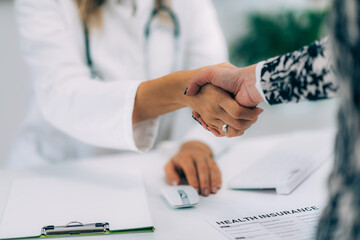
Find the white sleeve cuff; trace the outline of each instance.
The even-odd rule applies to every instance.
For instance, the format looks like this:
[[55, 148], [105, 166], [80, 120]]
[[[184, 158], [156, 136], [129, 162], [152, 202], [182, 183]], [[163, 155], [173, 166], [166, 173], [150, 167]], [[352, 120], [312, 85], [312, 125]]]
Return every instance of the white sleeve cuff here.
[[123, 133], [119, 135], [122, 148], [126, 150], [140, 151], [141, 152], [150, 150], [153, 146], [155, 142], [157, 136], [159, 125], [159, 118], [149, 119], [133, 124], [132, 118], [137, 90], [141, 82], [139, 81], [137, 82], [127, 84], [127, 99], [123, 105], [124, 105], [126, 109], [124, 114], [125, 116], [125, 124], [122, 129]]
[[150, 119], [142, 121], [133, 125], [133, 135], [135, 144], [139, 151], [149, 151], [154, 145], [157, 135], [159, 127], [159, 118], [153, 118], [155, 119]]
[[262, 98], [263, 98], [264, 102], [266, 102], [268, 105], [268, 102], [264, 94], [261, 84], [261, 71], [263, 67], [263, 66], [265, 63], [265, 61], [261, 61], [263, 62], [259, 62], [256, 66], [256, 82], [255, 86]]

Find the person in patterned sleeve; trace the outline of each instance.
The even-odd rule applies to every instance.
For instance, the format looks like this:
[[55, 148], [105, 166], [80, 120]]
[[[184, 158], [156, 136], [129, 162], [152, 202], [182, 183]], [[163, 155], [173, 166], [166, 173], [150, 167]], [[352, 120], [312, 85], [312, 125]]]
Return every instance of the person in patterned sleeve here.
[[238, 68], [228, 63], [226, 67], [210, 67], [205, 71], [191, 79], [188, 87], [187, 94], [189, 96], [195, 95], [202, 85], [209, 83], [222, 88], [234, 94], [236, 99], [242, 106], [253, 107], [264, 101], [271, 105], [292, 102], [297, 102], [305, 100], [319, 100], [337, 96], [339, 84], [330, 66], [332, 52], [331, 54], [329, 39], [325, 38], [301, 49], [284, 55], [275, 57], [247, 67], [242, 68]]
[[[360, 0], [334, 0], [331, 15], [331, 37], [318, 41], [297, 51], [273, 58], [245, 68], [238, 68], [230, 64], [225, 68], [211, 68], [195, 77], [190, 81], [187, 92], [189, 96], [196, 94], [201, 86], [210, 83], [233, 93], [237, 101], [244, 106], [253, 107], [264, 101], [271, 105], [292, 102], [320, 100], [337, 96], [341, 96], [341, 104], [338, 116], [338, 130], [335, 147], [335, 163], [329, 179], [329, 201], [320, 221], [317, 233], [317, 239], [324, 240], [340, 239], [345, 240], [360, 239], [360, 103]], [[198, 114], [193, 113], [199, 120], [203, 121]]]

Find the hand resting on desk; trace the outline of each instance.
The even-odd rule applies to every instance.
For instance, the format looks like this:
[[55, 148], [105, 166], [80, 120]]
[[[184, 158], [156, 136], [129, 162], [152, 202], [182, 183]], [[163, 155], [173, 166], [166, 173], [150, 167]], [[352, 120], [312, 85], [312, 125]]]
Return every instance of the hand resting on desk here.
[[212, 156], [212, 152], [209, 147], [202, 143], [197, 141], [189, 141], [182, 145], [176, 155], [172, 157], [169, 161], [165, 166], [165, 170], [167, 181], [172, 185], [176, 185], [180, 184], [180, 179], [182, 175], [185, 175], [187, 182], [197, 190], [202, 196], [207, 196], [211, 193], [215, 194], [221, 187], [222, 181], [221, 177], [221, 173], [217, 164]]

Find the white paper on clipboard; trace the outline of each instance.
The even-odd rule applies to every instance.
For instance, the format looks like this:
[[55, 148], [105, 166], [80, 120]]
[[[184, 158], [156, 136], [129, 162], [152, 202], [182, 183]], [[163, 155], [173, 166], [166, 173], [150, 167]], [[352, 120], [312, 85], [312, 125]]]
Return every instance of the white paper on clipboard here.
[[[85, 224], [90, 223], [108, 222], [110, 226], [110, 230], [121, 230], [142, 228], [153, 226], [150, 215], [145, 190], [140, 172], [123, 170], [117, 172], [116, 176], [114, 175], [101, 174], [91, 180], [91, 177], [70, 179], [54, 177], [56, 178], [26, 178], [15, 180], [10, 191], [8, 201], [0, 226], [0, 238], [11, 238], [32, 237], [39, 236], [43, 227], [48, 225], [61, 226], [73, 221], [81, 222]], [[100, 178], [107, 178], [112, 181], [101, 181]]]

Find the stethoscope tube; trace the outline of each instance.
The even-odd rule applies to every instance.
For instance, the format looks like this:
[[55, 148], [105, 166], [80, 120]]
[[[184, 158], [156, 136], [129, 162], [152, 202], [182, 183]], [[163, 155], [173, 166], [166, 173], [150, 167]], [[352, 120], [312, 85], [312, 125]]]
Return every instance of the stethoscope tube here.
[[176, 15], [175, 14], [171, 9], [163, 5], [158, 9], [153, 9], [153, 10], [145, 26], [145, 33], [144, 31], [145, 39], [145, 66], [146, 76], [148, 80], [150, 77], [150, 70], [149, 68], [150, 64], [149, 43], [151, 25], [152, 22], [159, 13], [161, 11], [169, 14], [170, 17], [174, 26], [173, 37], [174, 35], [174, 52], [173, 61], [172, 65], [171, 72], [173, 72], [177, 70], [178, 63], [179, 47], [180, 27], [179, 22]]
[[92, 59], [91, 56], [90, 48], [89, 35], [89, 31], [86, 23], [85, 22], [84, 27], [85, 44], [86, 52], [87, 64], [90, 70], [90, 77], [93, 79], [99, 80], [103, 80], [99, 73], [97, 73], [93, 65]]
[[174, 38], [178, 38], [180, 35], [180, 31], [179, 22], [174, 12], [169, 8], [165, 6], [162, 6], [158, 9], [153, 9], [153, 10], [147, 23], [145, 27], [145, 38], [149, 38], [150, 34], [150, 27], [153, 20], [156, 16], [161, 11], [168, 13], [174, 25]]
[[[169, 8], [163, 5], [158, 9], [153, 9], [153, 10], [146, 24], [144, 33], [145, 37], [145, 68], [147, 80], [149, 80], [150, 75], [149, 62], [150, 62], [149, 55], [149, 40], [151, 33], [151, 23], [159, 13], [161, 11], [168, 13], [174, 26], [173, 37], [174, 35], [174, 54], [172, 67], [171, 72], [176, 71], [178, 66], [179, 47], [180, 29], [180, 25], [177, 17], [175, 13]], [[92, 59], [91, 54], [90, 46], [89, 33], [88, 27], [86, 23], [84, 23], [84, 27], [85, 47], [86, 52], [87, 64], [90, 69], [90, 74], [91, 78], [102, 81], [103, 79], [99, 73], [94, 68]]]

